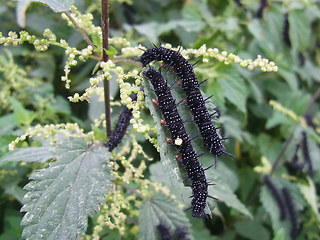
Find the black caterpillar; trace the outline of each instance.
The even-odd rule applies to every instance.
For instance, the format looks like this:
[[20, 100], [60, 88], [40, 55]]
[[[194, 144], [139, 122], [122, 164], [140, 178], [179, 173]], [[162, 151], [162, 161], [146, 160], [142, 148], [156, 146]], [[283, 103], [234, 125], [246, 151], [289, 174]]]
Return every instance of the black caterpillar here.
[[291, 230], [290, 235], [292, 239], [295, 239], [297, 237], [298, 233], [298, 228], [299, 228], [297, 220], [297, 215], [293, 202], [291, 195], [288, 189], [287, 188], [283, 188], [282, 191], [283, 196], [286, 203], [287, 209], [288, 210], [291, 224]]
[[282, 198], [280, 193], [272, 182], [270, 178], [266, 175], [263, 180], [266, 185], [271, 192], [277, 203], [279, 209], [280, 215], [280, 220], [285, 220], [286, 216], [285, 204]]
[[160, 236], [161, 240], [171, 240], [171, 236], [169, 230], [169, 229], [165, 224], [161, 223], [158, 226], [157, 224], [157, 228], [160, 234]]
[[267, 0], [260, 0], [260, 4], [259, 8], [257, 12], [257, 17], [261, 19], [262, 17], [263, 19], [263, 13], [266, 7], [268, 7], [268, 5]]
[[217, 132], [217, 128], [213, 124], [211, 120], [211, 116], [208, 111], [205, 105], [205, 100], [204, 100], [200, 90], [200, 85], [195, 74], [193, 70], [193, 66], [177, 51], [165, 48], [160, 46], [148, 49], [144, 52], [140, 59], [141, 63], [145, 66], [153, 61], [162, 61], [168, 66], [172, 67], [177, 75], [179, 75], [181, 79], [181, 85], [187, 97], [187, 103], [193, 115], [195, 123], [196, 123], [199, 129], [205, 145], [211, 153], [216, 155], [216, 158], [224, 153], [228, 154], [225, 150], [222, 140], [219, 136]]
[[300, 144], [297, 144], [295, 150], [295, 151], [290, 161], [290, 163], [292, 167], [293, 168], [297, 170], [302, 170], [304, 168], [305, 162], [303, 162], [299, 163], [298, 151], [300, 147]]
[[[172, 238], [169, 229], [165, 224], [161, 223], [157, 225], [157, 228], [159, 232], [161, 240], [171, 240]], [[184, 227], [182, 226], [178, 226], [175, 230], [174, 235], [174, 239], [179, 240], [188, 240], [187, 235], [186, 237], [187, 233]]]
[[285, 14], [284, 17], [283, 33], [283, 39], [285, 43], [288, 47], [291, 47], [291, 42], [289, 34], [289, 27], [290, 29], [288, 18], [288, 14]]
[[303, 115], [303, 116], [306, 121], [307, 125], [311, 127], [314, 131], [316, 134], [317, 132], [317, 130], [318, 126], [314, 123], [313, 118], [311, 114], [306, 113], [306, 114]]
[[[132, 109], [129, 109], [125, 106], [123, 106], [123, 109], [118, 119], [118, 121], [113, 131], [113, 134], [109, 141], [104, 145], [109, 149], [110, 152], [116, 147], [119, 145], [126, 132], [127, 129], [130, 123], [130, 121], [132, 117]], [[137, 95], [135, 94], [131, 94], [130, 98], [134, 101], [138, 100], [137, 99]]]
[[238, 7], [242, 7], [243, 6], [240, 0], [234, 0], [234, 1]]
[[185, 166], [188, 177], [192, 183], [192, 200], [190, 209], [192, 209], [192, 217], [202, 217], [206, 216], [204, 209], [206, 205], [206, 198], [209, 197], [207, 189], [209, 184], [207, 183], [204, 171], [198, 160], [198, 156], [191, 145], [191, 140], [184, 127], [184, 123], [180, 116], [174, 99], [171, 94], [170, 88], [166, 82], [166, 81], [161, 73], [153, 68], [149, 68], [149, 70], [143, 72], [144, 76], [149, 79], [154, 88], [154, 91], [158, 98], [158, 100], [154, 101], [162, 112], [164, 117], [164, 121], [170, 132], [172, 138], [171, 142], [175, 143], [177, 139], [183, 140], [181, 144], [175, 145], [179, 152], [180, 156], [179, 161]]

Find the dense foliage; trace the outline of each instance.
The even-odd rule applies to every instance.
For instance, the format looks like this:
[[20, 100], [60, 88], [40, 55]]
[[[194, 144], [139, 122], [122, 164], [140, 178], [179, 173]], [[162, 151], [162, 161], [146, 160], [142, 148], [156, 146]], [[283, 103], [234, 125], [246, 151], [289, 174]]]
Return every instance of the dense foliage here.
[[[161, 229], [169, 230], [168, 235], [186, 235], [190, 239], [311, 239], [320, 239], [319, 191], [320, 185], [320, 77], [319, 26], [320, 6], [317, 0], [266, 1], [198, 0], [173, 1], [123, 0], [110, 1], [109, 60], [102, 63], [101, 1], [41, 0], [42, 4], [27, 0], [9, 1], [0, 0], [0, 239], [160, 239]], [[226, 149], [234, 158], [225, 154], [219, 156], [217, 166], [204, 171], [208, 181], [217, 185], [208, 187], [208, 194], [220, 200], [208, 199], [206, 210], [210, 218], [193, 218], [189, 210], [191, 190], [185, 169], [176, 159], [176, 149], [166, 141], [170, 134], [160, 123], [162, 115], [152, 101], [156, 96], [149, 82], [141, 74], [145, 69], [139, 61], [141, 53], [159, 43], [176, 50], [182, 45], [181, 53], [192, 64], [197, 62], [194, 69], [199, 81], [208, 80], [200, 85], [204, 95], [214, 96], [205, 103], [210, 113], [214, 113], [217, 107], [221, 116], [213, 121], [220, 126], [219, 135], [230, 138], [224, 142]], [[103, 145], [107, 142], [102, 79], [109, 79], [111, 89], [112, 123], [113, 128], [122, 109], [121, 104], [130, 109], [130, 125], [120, 145], [111, 152]], [[204, 168], [215, 164], [215, 156], [209, 154], [201, 139], [197, 138], [192, 144], [198, 153], [206, 153], [198, 159]], [[172, 93], [177, 102], [186, 97], [177, 84], [173, 84]], [[177, 82], [177, 76], [170, 72], [170, 68], [161, 66], [170, 84]], [[196, 136], [199, 131], [192, 122], [185, 125], [189, 136]], [[185, 120], [191, 117], [190, 111], [184, 106], [179, 106], [180, 115]], [[137, 94], [135, 100], [129, 97], [133, 93]]]

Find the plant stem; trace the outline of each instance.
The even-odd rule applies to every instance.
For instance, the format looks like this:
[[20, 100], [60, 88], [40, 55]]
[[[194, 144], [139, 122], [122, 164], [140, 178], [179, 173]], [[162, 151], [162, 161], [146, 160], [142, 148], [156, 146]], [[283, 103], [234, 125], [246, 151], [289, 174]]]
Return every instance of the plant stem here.
[[[283, 146], [274, 163], [273, 164], [270, 172], [269, 175], [272, 175], [275, 170], [281, 165], [280, 163], [285, 152], [293, 138], [293, 134], [291, 134], [288, 139], [287, 139], [285, 144]], [[261, 177], [260, 183], [257, 187], [256, 189], [248, 200], [247, 199], [246, 206], [248, 206], [255, 200], [259, 193], [261, 189], [261, 188], [264, 184]]]
[[278, 166], [282, 166], [280, 164], [282, 157], [284, 154], [290, 143], [293, 139], [293, 133], [291, 133], [289, 137], [285, 143], [277, 157], [277, 158], [273, 164], [270, 173], [271, 176], [272, 174], [278, 167]]
[[71, 15], [70, 12], [66, 11], [65, 12], [65, 13], [70, 20], [76, 28], [80, 33], [84, 39], [87, 43], [87, 44], [92, 46], [94, 50], [96, 47], [85, 32], [79, 25]]
[[140, 198], [145, 200], [147, 198], [136, 190], [138, 189], [136, 189], [128, 186], [128, 185], [121, 183], [117, 184], [128, 191], [128, 195], [130, 195], [132, 193], [139, 197]]
[[[103, 61], [106, 62], [109, 60], [109, 57], [105, 51], [105, 48], [107, 51], [108, 47], [109, 27], [109, 5], [108, 0], [101, 0], [102, 20], [101, 18], [102, 36], [102, 42], [103, 48], [102, 52], [103, 56]], [[106, 125], [106, 133], [107, 137], [111, 137], [112, 132], [111, 131], [111, 121], [110, 92], [110, 87], [109, 80], [105, 79], [104, 78], [103, 84], [104, 82], [104, 97], [105, 105]]]
[[315, 92], [307, 106], [305, 112], [304, 110], [304, 115], [308, 113], [309, 113], [310, 110], [313, 105], [317, 99], [320, 95], [320, 88], [317, 88], [319, 89]]

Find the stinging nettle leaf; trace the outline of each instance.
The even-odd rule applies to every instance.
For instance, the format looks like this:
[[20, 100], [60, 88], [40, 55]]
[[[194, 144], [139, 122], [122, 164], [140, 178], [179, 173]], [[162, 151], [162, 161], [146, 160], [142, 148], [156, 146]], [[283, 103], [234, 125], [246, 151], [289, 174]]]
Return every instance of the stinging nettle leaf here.
[[48, 5], [53, 11], [57, 12], [61, 12], [66, 11], [70, 9], [70, 6], [74, 4], [74, 0], [32, 0], [35, 2], [39, 2]]
[[52, 147], [48, 146], [42, 146], [40, 147], [35, 147], [21, 148], [1, 158], [0, 157], [0, 162], [9, 161], [15, 161], [34, 162], [38, 162], [42, 163], [47, 161], [48, 160], [53, 158], [52, 149]]
[[286, 221], [282, 221], [281, 222], [277, 204], [274, 198], [270, 192], [266, 187], [267, 186], [263, 186], [260, 195], [260, 200], [267, 213], [270, 215], [271, 219], [272, 227], [275, 233], [276, 233], [282, 229], [283, 229], [284, 233], [283, 239], [286, 240], [292, 239], [290, 237], [290, 223], [287, 217]]
[[109, 57], [111, 59], [115, 58], [113, 57], [117, 54], [117, 50], [113, 47], [111, 46], [110, 45], [108, 50], [106, 49], [104, 49], [104, 50]]
[[221, 201], [225, 203], [226, 205], [235, 209], [251, 218], [253, 218], [251, 214], [248, 210], [243, 203], [240, 202], [240, 201], [235, 194], [227, 184], [223, 181], [222, 182], [219, 178], [210, 178], [209, 176], [208, 181], [209, 181], [213, 182], [217, 185], [208, 188], [208, 193], [213, 196], [217, 198]]
[[307, 202], [311, 207], [311, 208], [313, 211], [315, 216], [320, 220], [320, 217], [318, 212], [317, 201], [317, 195], [315, 185], [312, 180], [309, 177], [307, 178], [308, 182], [307, 184], [299, 183], [298, 182], [298, 186], [302, 195], [303, 195]]
[[306, 12], [303, 10], [294, 10], [296, 11], [289, 12], [288, 18], [289, 24], [289, 33], [290, 39], [292, 43], [293, 48], [302, 51], [308, 46], [310, 40], [311, 32], [311, 28], [309, 19]]
[[247, 90], [245, 81], [239, 76], [235, 75], [234, 76], [230, 76], [226, 75], [227, 76], [223, 76], [218, 80], [222, 87], [224, 89], [228, 89], [224, 91], [225, 98], [226, 98], [237, 107], [239, 108], [239, 110], [245, 113], [246, 111], [246, 102], [248, 95], [248, 90]]
[[156, 226], [160, 223], [165, 224], [170, 230], [172, 232], [179, 226], [183, 226], [187, 230], [191, 225], [183, 210], [179, 208], [177, 202], [170, 197], [160, 192], [154, 194], [151, 198], [144, 201], [140, 209], [139, 220], [139, 231], [138, 240], [156, 240], [160, 239], [158, 233]]
[[257, 239], [262, 240], [266, 240], [270, 239], [270, 236], [268, 231], [262, 224], [257, 221], [249, 220], [243, 220], [236, 223], [235, 224], [235, 228], [239, 235], [243, 236], [246, 239], [250, 239], [255, 240]]
[[105, 147], [94, 145], [89, 147], [83, 139], [75, 138], [62, 141], [53, 151], [57, 160], [49, 165], [49, 167], [36, 172], [30, 176], [31, 181], [23, 188], [29, 192], [24, 197], [23, 201], [24, 205], [20, 211], [27, 212], [20, 223], [24, 226], [23, 237], [27, 239], [77, 239], [85, 233], [87, 226], [87, 217], [91, 215], [99, 209], [99, 204], [103, 203], [105, 199], [104, 195], [111, 186], [112, 175], [107, 171], [111, 169], [106, 164], [110, 158], [110, 154]]
[[14, 98], [9, 96], [9, 100], [13, 108], [14, 113], [17, 121], [22, 124], [29, 126], [33, 120], [36, 116], [36, 114], [35, 113], [24, 108], [24, 106], [18, 101]]
[[32, 1], [33, 0], [18, 0], [16, 8], [16, 15], [17, 23], [18, 23], [20, 27], [24, 28], [26, 24], [26, 11], [28, 7]]

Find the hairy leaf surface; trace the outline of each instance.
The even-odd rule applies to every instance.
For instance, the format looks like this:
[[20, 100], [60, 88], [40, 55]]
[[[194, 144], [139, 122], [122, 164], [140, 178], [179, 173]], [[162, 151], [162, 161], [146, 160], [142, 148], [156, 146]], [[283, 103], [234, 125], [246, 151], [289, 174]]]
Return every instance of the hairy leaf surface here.
[[35, 2], [40, 2], [49, 6], [53, 11], [57, 12], [61, 12], [69, 10], [70, 6], [74, 4], [74, 0], [32, 0]]
[[159, 223], [165, 224], [170, 230], [172, 233], [178, 226], [182, 226], [187, 229], [190, 228], [190, 223], [183, 210], [179, 208], [177, 202], [170, 197], [161, 193], [156, 193], [149, 199], [144, 201], [142, 205], [140, 210], [139, 223], [139, 240], [155, 240], [160, 239], [158, 231], [156, 227]]
[[56, 161], [50, 164], [48, 168], [33, 173], [30, 177], [32, 181], [24, 187], [28, 192], [24, 197], [24, 205], [21, 210], [26, 213], [22, 221], [24, 227], [23, 236], [27, 239], [76, 239], [85, 233], [87, 226], [87, 217], [91, 215], [98, 210], [99, 206], [104, 200], [104, 195], [107, 189], [111, 187], [111, 175], [107, 172], [110, 168], [106, 166], [107, 162], [111, 156], [104, 146], [88, 146], [84, 139], [75, 138], [63, 141], [54, 150]]
[[35, 147], [21, 148], [16, 150], [8, 155], [4, 156], [5, 157], [0, 158], [0, 162], [3, 161], [15, 161], [34, 162], [38, 162], [42, 163], [47, 161], [48, 160], [53, 158], [52, 147], [48, 146], [42, 146], [40, 147]]

